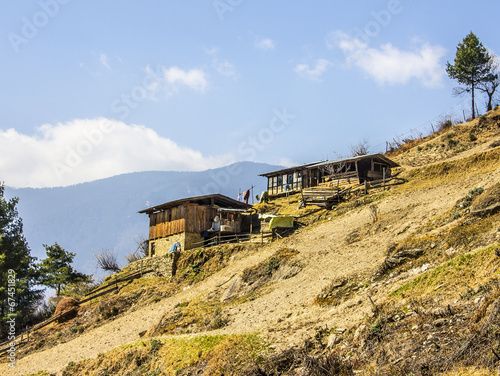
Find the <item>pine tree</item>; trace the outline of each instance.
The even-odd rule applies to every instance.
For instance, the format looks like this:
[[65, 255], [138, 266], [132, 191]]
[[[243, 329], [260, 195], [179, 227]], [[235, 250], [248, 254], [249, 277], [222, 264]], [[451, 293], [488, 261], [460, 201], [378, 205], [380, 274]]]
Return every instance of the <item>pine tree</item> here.
[[494, 79], [491, 69], [491, 56], [473, 32], [470, 32], [457, 47], [456, 54], [453, 65], [448, 62], [446, 70], [450, 78], [457, 80], [461, 86], [455, 89], [455, 94], [471, 93], [472, 105], [472, 117], [476, 118], [475, 101], [475, 92], [477, 88], [486, 82]]
[[89, 280], [89, 276], [75, 271], [71, 265], [76, 254], [66, 251], [59, 245], [56, 243], [50, 246], [44, 245], [47, 257], [39, 263], [40, 282], [44, 285], [55, 289], [57, 296], [59, 296], [63, 287], [71, 283], [84, 282]]
[[[23, 228], [22, 221], [19, 217], [16, 207], [19, 199], [15, 198], [8, 200], [4, 199], [4, 186], [0, 184], [0, 313], [2, 320], [15, 318], [15, 322], [18, 329], [23, 327], [29, 322], [30, 317], [42, 295], [41, 290], [36, 288], [37, 272], [35, 262], [36, 258], [32, 257], [26, 240], [23, 234]], [[2, 324], [0, 332], [1, 336], [5, 336], [7, 326]]]

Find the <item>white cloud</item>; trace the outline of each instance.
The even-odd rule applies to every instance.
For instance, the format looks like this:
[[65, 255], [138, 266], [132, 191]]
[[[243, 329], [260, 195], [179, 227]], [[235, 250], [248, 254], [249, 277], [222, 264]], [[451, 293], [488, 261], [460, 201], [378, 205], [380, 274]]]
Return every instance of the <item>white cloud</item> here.
[[306, 78], [319, 81], [321, 77], [332, 64], [332, 63], [325, 59], [318, 59], [314, 68], [307, 64], [300, 64], [295, 67], [294, 71], [301, 76]]
[[99, 61], [101, 65], [102, 65], [109, 70], [111, 70], [110, 63], [109, 65], [109, 60], [106, 54], [102, 53], [101, 53], [99, 57]]
[[275, 47], [275, 42], [272, 40], [268, 38], [266, 38], [255, 42], [254, 44], [257, 49], [264, 50], [262, 51], [273, 50]]
[[128, 125], [119, 121], [102, 118], [95, 119], [79, 119], [66, 123], [46, 124], [39, 127], [34, 135], [24, 135], [11, 128], [0, 132], [0, 147], [2, 154], [0, 161], [0, 175], [8, 186], [17, 187], [39, 187], [64, 186], [98, 179], [124, 173], [153, 170], [181, 170], [196, 171], [219, 167], [232, 163], [234, 159], [231, 155], [217, 156], [207, 156], [198, 151], [177, 145], [174, 141], [160, 136], [153, 130], [141, 125]]
[[164, 68], [164, 77], [167, 84], [174, 88], [177, 88], [181, 86], [186, 86], [196, 91], [204, 92], [207, 88], [208, 82], [206, 75], [202, 70], [198, 69], [194, 69], [187, 71], [175, 66], [168, 68]]
[[445, 56], [446, 50], [441, 46], [437, 45], [433, 46], [428, 43], [424, 43], [410, 51], [404, 51], [398, 49], [389, 43], [383, 45], [378, 49], [368, 47], [368, 45], [359, 39], [353, 38], [342, 32], [337, 32], [334, 39], [336, 47], [340, 48], [346, 55], [347, 64], [356, 66], [372, 77], [380, 84], [407, 84], [412, 78], [420, 81], [424, 86], [431, 87], [442, 86], [445, 73], [444, 67], [441, 63], [441, 59]]
[[220, 59], [218, 56], [219, 48], [214, 47], [206, 51], [207, 54], [212, 57], [212, 68], [218, 73], [223, 76], [232, 78], [237, 80], [238, 75], [234, 66], [228, 59]]
[[173, 66], [168, 68], [161, 65], [158, 65], [155, 70], [149, 66], [144, 67], [145, 76], [142, 81], [142, 85], [139, 86], [144, 89], [147, 100], [158, 101], [159, 99], [157, 95], [159, 93], [164, 93], [166, 99], [185, 88], [202, 93], [206, 91], [209, 85], [209, 81], [207, 75], [203, 70], [199, 69], [184, 70], [176, 66]]
[[220, 74], [227, 77], [236, 78], [237, 74], [234, 65], [226, 59], [223, 60], [215, 59], [212, 62], [212, 67]]

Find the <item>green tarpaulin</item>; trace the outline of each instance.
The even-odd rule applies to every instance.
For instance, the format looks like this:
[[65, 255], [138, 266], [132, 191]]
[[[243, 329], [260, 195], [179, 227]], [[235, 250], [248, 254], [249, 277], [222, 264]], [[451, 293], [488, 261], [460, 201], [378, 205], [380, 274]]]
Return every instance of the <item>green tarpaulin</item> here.
[[270, 222], [269, 225], [269, 229], [273, 229], [278, 227], [287, 228], [291, 228], [293, 227], [293, 223], [294, 217], [292, 216], [281, 216], [279, 217], [273, 217]]

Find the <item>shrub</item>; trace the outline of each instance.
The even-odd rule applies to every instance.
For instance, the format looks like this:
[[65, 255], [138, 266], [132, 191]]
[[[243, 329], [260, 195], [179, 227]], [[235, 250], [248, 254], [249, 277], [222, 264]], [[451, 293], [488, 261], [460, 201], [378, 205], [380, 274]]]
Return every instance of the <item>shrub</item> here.
[[483, 188], [474, 188], [477, 190], [472, 198], [472, 204], [475, 209], [484, 209], [491, 205], [496, 204], [494, 203], [500, 202], [500, 185], [498, 183], [490, 188], [483, 194], [484, 190]]
[[475, 135], [471, 132], [470, 134], [469, 132], [469, 139], [472, 143], [473, 142], [477, 140], [477, 136]]
[[459, 141], [452, 138], [449, 138], [448, 141], [448, 145], [451, 149], [451, 147], [456, 147], [454, 146], [458, 145]]
[[79, 334], [83, 332], [83, 330], [84, 330], [82, 326], [77, 325], [73, 325], [70, 329], [71, 332], [76, 334], [77, 333]]
[[222, 311], [220, 307], [218, 307], [213, 314], [208, 325], [209, 329], [214, 330], [219, 329], [227, 325], [228, 323], [228, 319], [223, 317], [222, 315]]
[[269, 276], [270, 275], [276, 270], [279, 268], [279, 259], [275, 257], [271, 257], [268, 262], [266, 268], [266, 272]]
[[121, 269], [118, 263], [118, 256], [116, 251], [107, 249], [103, 249], [96, 254], [94, 256], [98, 267], [104, 271], [117, 272]]
[[375, 204], [373, 204], [369, 206], [370, 213], [370, 217], [371, 217], [373, 223], [376, 223], [379, 217], [379, 209], [377, 205]]
[[152, 339], [151, 342], [151, 350], [150, 350], [152, 354], [156, 354], [163, 345], [164, 344], [160, 341], [156, 339]]
[[453, 125], [453, 121], [450, 119], [444, 119], [446, 120], [442, 120], [438, 125], [438, 130], [441, 131], [449, 128]]

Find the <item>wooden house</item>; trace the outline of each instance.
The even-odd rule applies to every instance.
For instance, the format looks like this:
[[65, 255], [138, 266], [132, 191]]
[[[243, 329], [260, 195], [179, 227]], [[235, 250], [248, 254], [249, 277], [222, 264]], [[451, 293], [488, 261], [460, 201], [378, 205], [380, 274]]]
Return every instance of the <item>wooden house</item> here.
[[259, 175], [268, 178], [267, 191], [269, 196], [276, 196], [283, 195], [290, 192], [295, 193], [300, 192], [301, 189], [311, 186], [317, 185], [317, 181], [309, 174], [308, 168], [313, 165], [317, 164], [318, 162], [282, 169]]
[[139, 213], [148, 214], [150, 223], [149, 228], [149, 256], [166, 255], [174, 244], [180, 243], [182, 250], [191, 249], [204, 246], [207, 240], [215, 236], [237, 234], [250, 231], [253, 223], [249, 205], [220, 194], [187, 198], [169, 202], [140, 211]]
[[318, 162], [279, 170], [260, 175], [268, 179], [268, 192], [269, 196], [279, 196], [289, 193], [293, 194], [301, 191], [302, 189], [314, 187], [329, 181], [347, 181], [354, 184], [361, 184], [368, 181], [380, 180], [391, 177], [391, 168], [400, 166], [388, 158], [381, 154], [373, 154], [348, 158]]

